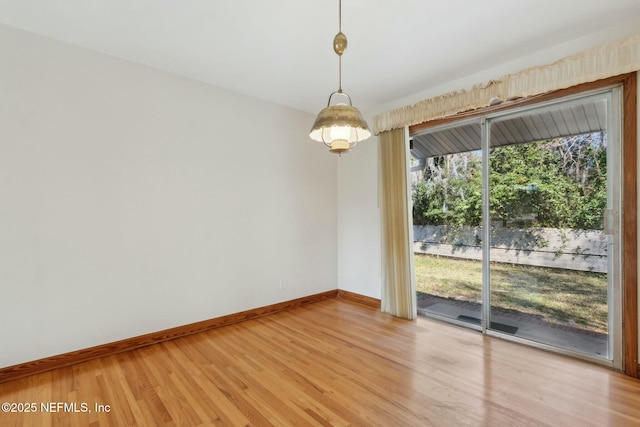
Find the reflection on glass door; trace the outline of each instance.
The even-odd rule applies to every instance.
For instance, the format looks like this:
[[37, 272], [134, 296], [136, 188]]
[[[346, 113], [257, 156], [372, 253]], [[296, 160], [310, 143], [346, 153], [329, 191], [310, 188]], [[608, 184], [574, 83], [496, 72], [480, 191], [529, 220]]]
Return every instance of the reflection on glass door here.
[[489, 188], [490, 252], [489, 314], [491, 321], [489, 329], [551, 346], [606, 359], [611, 359], [609, 342], [610, 298], [610, 238], [604, 228], [604, 217], [616, 196], [611, 194], [608, 176], [608, 139], [609, 97], [602, 95], [490, 120]]

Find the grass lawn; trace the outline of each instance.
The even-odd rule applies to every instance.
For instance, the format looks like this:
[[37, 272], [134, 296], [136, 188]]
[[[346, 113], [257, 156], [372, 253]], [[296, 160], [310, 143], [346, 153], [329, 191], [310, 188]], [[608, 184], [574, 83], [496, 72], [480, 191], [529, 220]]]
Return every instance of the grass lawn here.
[[[491, 263], [491, 306], [540, 316], [546, 321], [574, 326], [600, 333], [607, 333], [607, 274], [518, 265]], [[482, 299], [481, 294], [482, 266], [480, 261], [465, 260], [419, 254], [415, 254], [416, 287], [418, 291], [446, 298], [480, 303]]]

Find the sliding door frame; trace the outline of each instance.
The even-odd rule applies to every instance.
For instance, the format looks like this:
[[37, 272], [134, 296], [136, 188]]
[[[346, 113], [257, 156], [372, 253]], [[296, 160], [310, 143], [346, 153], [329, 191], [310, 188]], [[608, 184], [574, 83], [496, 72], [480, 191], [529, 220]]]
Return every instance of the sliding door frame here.
[[[637, 134], [637, 73], [630, 73], [535, 96], [506, 102], [501, 104], [458, 114], [451, 117], [429, 121], [408, 127], [410, 134], [435, 127], [477, 117], [484, 121], [482, 117], [498, 112], [557, 99], [572, 95], [598, 90], [617, 85], [621, 86], [622, 96], [622, 120], [621, 139], [622, 185], [621, 194], [622, 208], [621, 229], [622, 273], [621, 294], [622, 304], [622, 325], [615, 325], [622, 328], [622, 369], [627, 375], [638, 377], [640, 370], [638, 363], [638, 269], [637, 248], [638, 244], [637, 223], [638, 219], [637, 192], [638, 181]], [[484, 130], [482, 137], [488, 138]]]

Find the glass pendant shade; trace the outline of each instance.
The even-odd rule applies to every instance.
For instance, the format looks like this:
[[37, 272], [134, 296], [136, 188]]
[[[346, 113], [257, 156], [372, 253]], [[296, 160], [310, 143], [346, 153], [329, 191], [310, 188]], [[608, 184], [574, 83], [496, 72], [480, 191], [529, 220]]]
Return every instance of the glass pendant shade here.
[[322, 142], [329, 147], [331, 152], [340, 153], [347, 151], [353, 148], [358, 142], [369, 138], [371, 134], [365, 121], [362, 115], [358, 109], [350, 105], [338, 104], [339, 105], [329, 106], [320, 111], [312, 127], [310, 134], [310, 138], [317, 141]]

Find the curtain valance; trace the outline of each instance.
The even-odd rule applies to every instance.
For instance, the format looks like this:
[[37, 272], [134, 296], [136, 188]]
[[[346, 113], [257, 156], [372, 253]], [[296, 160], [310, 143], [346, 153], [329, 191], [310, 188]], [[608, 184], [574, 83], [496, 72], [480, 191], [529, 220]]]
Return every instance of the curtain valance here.
[[373, 120], [373, 130], [375, 134], [389, 130], [401, 128], [439, 118], [451, 116], [461, 112], [489, 106], [496, 100], [503, 101], [536, 95], [626, 73], [640, 70], [640, 33], [619, 41], [587, 50], [572, 56], [564, 58], [548, 65], [533, 67], [472, 88], [468, 91], [463, 90], [449, 93], [422, 101], [415, 104], [376, 115]]

